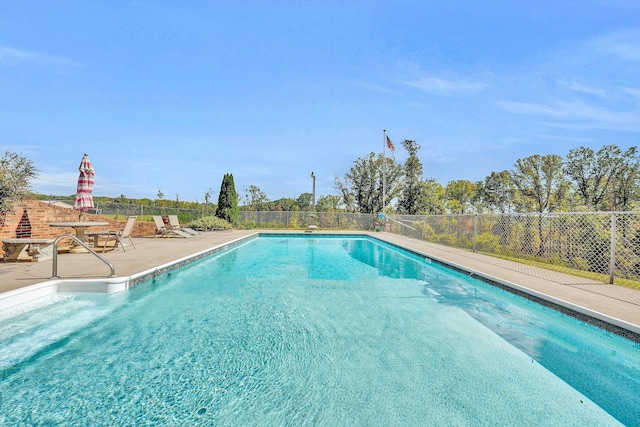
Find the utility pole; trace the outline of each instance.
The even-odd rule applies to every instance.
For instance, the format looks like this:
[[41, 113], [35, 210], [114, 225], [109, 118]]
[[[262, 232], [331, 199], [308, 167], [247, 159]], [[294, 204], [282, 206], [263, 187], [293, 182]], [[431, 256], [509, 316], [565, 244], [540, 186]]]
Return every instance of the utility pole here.
[[312, 202], [312, 209], [315, 213], [315, 204], [316, 198], [315, 193], [316, 195], [315, 189], [316, 177], [313, 171], [312, 171], [311, 175], [313, 182]]
[[386, 130], [383, 129], [383, 154], [382, 173], [383, 183], [382, 187], [383, 187], [382, 207], [382, 211], [383, 215], [385, 213], [386, 195], [385, 189], [386, 185], [386, 176], [385, 172], [386, 156]]

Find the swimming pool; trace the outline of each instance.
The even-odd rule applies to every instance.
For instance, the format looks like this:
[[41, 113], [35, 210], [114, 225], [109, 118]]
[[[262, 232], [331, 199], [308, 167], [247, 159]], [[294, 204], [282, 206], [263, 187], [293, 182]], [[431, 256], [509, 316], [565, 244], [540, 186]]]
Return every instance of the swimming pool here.
[[57, 295], [26, 312], [0, 321], [0, 396], [0, 424], [30, 424], [134, 425], [143, 424], [196, 425], [534, 425], [634, 425], [640, 417], [640, 351], [634, 343], [509, 293], [373, 239], [366, 238], [316, 237], [261, 237], [114, 295]]

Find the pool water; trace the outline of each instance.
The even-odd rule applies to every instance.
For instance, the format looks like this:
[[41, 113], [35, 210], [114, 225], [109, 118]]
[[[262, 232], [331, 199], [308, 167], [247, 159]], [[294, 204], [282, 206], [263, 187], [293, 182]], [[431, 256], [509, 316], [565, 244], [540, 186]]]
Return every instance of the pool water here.
[[369, 238], [314, 237], [262, 237], [115, 295], [62, 295], [38, 302], [36, 306], [0, 319], [0, 425], [324, 425], [331, 426], [360, 425], [639, 425], [640, 415], [640, 349], [633, 343], [499, 289]]

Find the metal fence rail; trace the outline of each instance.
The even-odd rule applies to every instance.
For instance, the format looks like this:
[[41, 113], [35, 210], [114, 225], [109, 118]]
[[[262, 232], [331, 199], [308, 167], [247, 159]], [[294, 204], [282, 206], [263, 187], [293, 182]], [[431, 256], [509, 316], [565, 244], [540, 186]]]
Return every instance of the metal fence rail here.
[[[116, 218], [122, 217], [126, 220], [127, 216], [137, 216], [141, 219], [146, 216], [158, 215], [162, 216], [172, 214], [178, 215], [181, 224], [188, 223], [204, 216], [215, 215], [215, 209], [211, 206], [198, 209], [188, 209], [177, 207], [164, 206], [144, 205], [112, 201], [113, 202], [101, 202], [96, 204], [95, 208], [88, 212], [103, 215], [112, 216]], [[68, 200], [61, 200], [73, 206], [74, 202], [73, 198]]]
[[607, 277], [609, 283], [613, 283], [615, 278], [640, 281], [640, 212], [553, 213], [458, 215], [431, 215], [427, 216], [389, 215], [381, 222], [379, 215], [347, 213], [271, 212], [258, 211], [254, 212], [240, 212], [240, 226], [244, 228], [287, 228], [298, 229], [316, 225], [323, 229], [368, 230], [381, 229], [400, 235], [440, 244], [467, 249], [488, 254], [535, 261], [552, 265], [557, 269], [570, 272], [575, 270], [594, 273]]
[[413, 228], [401, 227], [392, 222], [392, 232], [428, 241], [485, 253], [537, 261], [563, 268], [591, 272], [607, 276], [612, 284], [615, 277], [632, 280], [640, 280], [640, 212], [596, 212], [592, 213], [501, 214], [414, 216], [393, 215], [397, 221], [412, 224]]
[[[236, 226], [240, 228], [305, 229], [313, 225], [323, 229], [356, 230], [384, 230], [397, 234], [430, 242], [501, 256], [530, 260], [553, 265], [557, 269], [577, 270], [605, 275], [612, 284], [615, 278], [640, 281], [640, 212], [536, 213], [514, 214], [424, 215], [405, 215], [389, 214], [383, 219], [378, 215], [340, 212], [264, 211], [241, 211]], [[98, 213], [126, 217], [132, 215], [143, 216], [177, 214], [183, 225], [202, 217], [215, 214], [214, 208], [188, 209], [154, 206], [143, 206], [130, 203], [109, 202], [97, 207]]]
[[297, 211], [243, 211], [239, 213], [239, 226], [242, 228], [256, 228], [305, 229], [312, 225], [318, 226], [319, 228], [326, 229], [359, 230], [372, 230], [375, 215], [367, 214], [336, 212], [320, 212], [316, 213]]

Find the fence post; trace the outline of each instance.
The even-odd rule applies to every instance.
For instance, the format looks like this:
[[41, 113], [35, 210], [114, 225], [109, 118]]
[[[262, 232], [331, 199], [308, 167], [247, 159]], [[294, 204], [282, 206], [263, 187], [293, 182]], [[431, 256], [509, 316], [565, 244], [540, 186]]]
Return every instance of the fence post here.
[[610, 255], [610, 260], [609, 273], [610, 279], [609, 283], [614, 285], [614, 281], [616, 258], [616, 213], [612, 211], [611, 222], [611, 232]]
[[473, 219], [473, 244], [472, 248], [473, 252], [476, 252], [476, 248], [477, 228], [477, 217], [478, 217], [477, 213], [475, 213]]

